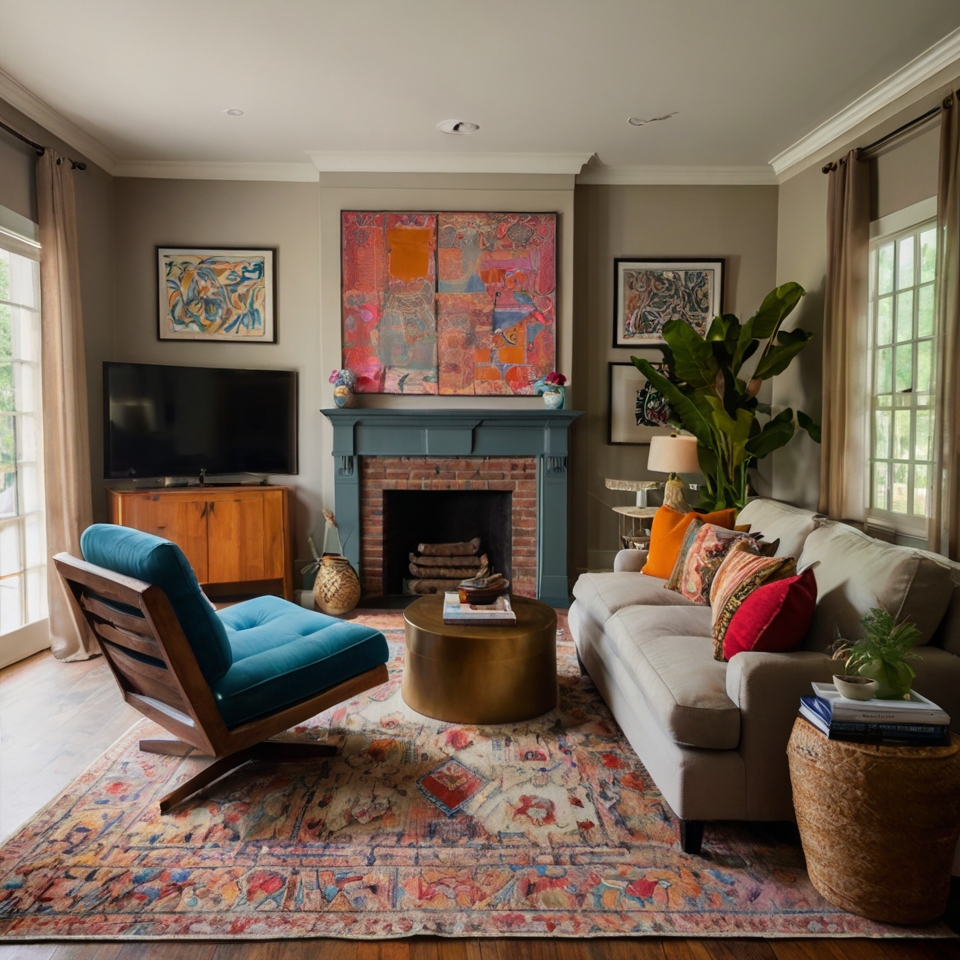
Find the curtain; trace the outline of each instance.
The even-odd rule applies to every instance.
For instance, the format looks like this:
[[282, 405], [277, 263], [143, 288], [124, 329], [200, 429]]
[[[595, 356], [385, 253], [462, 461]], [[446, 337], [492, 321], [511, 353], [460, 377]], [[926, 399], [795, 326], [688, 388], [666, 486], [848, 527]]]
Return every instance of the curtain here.
[[827, 236], [828, 241], [823, 340], [823, 399], [819, 510], [834, 519], [859, 519], [865, 518], [865, 488], [863, 472], [866, 461], [867, 412], [866, 379], [869, 230], [870, 166], [853, 150], [831, 168], [828, 185]]
[[43, 459], [48, 569], [49, 620], [52, 653], [60, 660], [86, 659], [97, 652], [96, 640], [75, 621], [64, 587], [50, 558], [61, 550], [80, 557], [80, 534], [92, 521], [86, 380], [72, 162], [48, 148], [37, 162], [37, 187], [41, 257], [41, 370], [43, 417]]
[[936, 388], [936, 426], [935, 455], [939, 458], [934, 470], [933, 501], [928, 520], [928, 548], [954, 559], [960, 558], [960, 381], [960, 233], [960, 109], [955, 95], [951, 94], [942, 102], [941, 119], [937, 223], [938, 233], [936, 289], [938, 348], [938, 372]]

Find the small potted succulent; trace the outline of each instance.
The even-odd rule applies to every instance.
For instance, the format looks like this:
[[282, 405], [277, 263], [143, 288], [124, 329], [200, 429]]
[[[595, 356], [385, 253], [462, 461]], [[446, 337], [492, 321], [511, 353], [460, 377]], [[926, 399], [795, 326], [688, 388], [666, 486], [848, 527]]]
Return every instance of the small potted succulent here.
[[556, 371], [552, 371], [548, 374], [534, 383], [534, 393], [543, 397], [545, 406], [549, 409], [563, 409], [565, 402], [565, 388], [566, 376]]
[[909, 699], [915, 672], [907, 661], [920, 658], [913, 650], [921, 636], [920, 630], [910, 621], [898, 622], [883, 606], [871, 609], [860, 621], [866, 636], [852, 642], [839, 636], [833, 646], [833, 659], [844, 661], [847, 674], [877, 681], [876, 695], [878, 699]]
[[355, 374], [348, 369], [334, 369], [329, 378], [329, 382], [334, 384], [334, 401], [337, 406], [343, 408], [352, 407], [354, 399], [353, 389], [356, 381]]

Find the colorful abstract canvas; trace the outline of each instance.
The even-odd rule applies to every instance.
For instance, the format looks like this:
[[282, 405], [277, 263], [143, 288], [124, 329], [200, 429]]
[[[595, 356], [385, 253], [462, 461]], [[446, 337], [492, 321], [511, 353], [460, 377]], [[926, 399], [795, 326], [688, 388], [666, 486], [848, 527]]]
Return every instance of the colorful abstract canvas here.
[[445, 395], [532, 395], [533, 384], [556, 366], [556, 213], [380, 213], [344, 211], [342, 215], [343, 365], [357, 373], [357, 392], [392, 393], [437, 393]]
[[356, 374], [355, 392], [437, 394], [436, 253], [436, 214], [407, 213], [342, 212], [342, 366]]
[[664, 324], [671, 320], [680, 319], [691, 325], [698, 333], [703, 334], [714, 317], [722, 311], [722, 292], [724, 260], [650, 261], [615, 259], [615, 288], [614, 347], [644, 345], [663, 342], [662, 332]]
[[223, 340], [239, 342], [275, 342], [274, 291], [274, 250], [251, 250], [172, 248], [158, 248], [159, 340]]

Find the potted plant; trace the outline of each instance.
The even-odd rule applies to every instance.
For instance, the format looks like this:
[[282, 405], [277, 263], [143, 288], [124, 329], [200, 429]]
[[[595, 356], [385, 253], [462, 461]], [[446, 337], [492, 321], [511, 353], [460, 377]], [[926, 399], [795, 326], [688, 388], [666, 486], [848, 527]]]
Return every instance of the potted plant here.
[[[703, 336], [683, 320], [671, 320], [663, 326], [663, 363], [654, 364], [633, 356], [632, 361], [670, 406], [669, 423], [694, 435], [698, 442], [698, 460], [706, 483], [701, 488], [701, 506], [710, 510], [744, 506], [747, 499], [747, 469], [789, 441], [799, 425], [819, 443], [820, 429], [805, 413], [788, 408], [773, 417], [769, 406], [756, 399], [763, 382], [783, 372], [814, 335], [799, 329], [784, 331], [782, 325], [806, 291], [793, 281], [775, 288], [764, 300], [756, 314], [743, 324], [734, 314], [717, 316]], [[744, 367], [760, 351], [750, 373], [743, 375]], [[772, 417], [762, 426], [758, 420], [760, 414]]]
[[877, 681], [877, 699], [909, 699], [912, 683], [915, 673], [907, 661], [920, 658], [913, 650], [922, 636], [915, 623], [907, 621], [898, 622], [883, 606], [871, 609], [860, 621], [866, 635], [853, 642], [838, 636], [833, 646], [833, 659], [845, 661], [845, 672]]

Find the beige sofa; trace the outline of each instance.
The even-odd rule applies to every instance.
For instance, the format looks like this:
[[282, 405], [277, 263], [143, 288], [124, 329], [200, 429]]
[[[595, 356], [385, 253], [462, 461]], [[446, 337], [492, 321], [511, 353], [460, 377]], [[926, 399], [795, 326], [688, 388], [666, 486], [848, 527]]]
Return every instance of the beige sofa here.
[[945, 707], [960, 732], [960, 566], [928, 553], [877, 541], [851, 527], [775, 501], [760, 499], [748, 504], [737, 519], [770, 540], [780, 539], [778, 555], [795, 555], [801, 570], [814, 563], [818, 589], [818, 605], [802, 650], [789, 653], [743, 652], [726, 664], [714, 660], [709, 607], [695, 605], [664, 587], [665, 581], [637, 573], [646, 558], [642, 551], [621, 551], [614, 573], [585, 573], [576, 582], [569, 620], [579, 658], [680, 823], [681, 842], [686, 852], [699, 853], [705, 820], [789, 820], [794, 816], [785, 748], [802, 696], [811, 694], [810, 681], [829, 681], [837, 666], [824, 651], [833, 641], [835, 624], [847, 638], [860, 637], [859, 618], [879, 601], [899, 618], [913, 619], [923, 634], [922, 660], [912, 661], [917, 675], [913, 688]]

